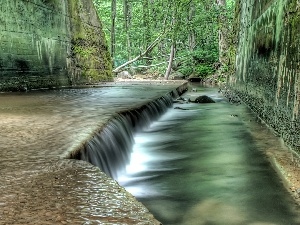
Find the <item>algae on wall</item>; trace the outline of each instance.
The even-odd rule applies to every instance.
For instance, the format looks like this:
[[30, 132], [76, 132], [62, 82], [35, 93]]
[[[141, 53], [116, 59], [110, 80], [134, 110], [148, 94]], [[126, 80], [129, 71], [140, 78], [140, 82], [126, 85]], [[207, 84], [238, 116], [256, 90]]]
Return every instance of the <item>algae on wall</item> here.
[[112, 80], [112, 63], [107, 44], [102, 27], [92, 1], [78, 0], [68, 0], [68, 3], [70, 15], [70, 25], [71, 41], [72, 45], [70, 63], [72, 70], [72, 81], [76, 83], [88, 82], [107, 81]]
[[252, 109], [269, 125], [282, 136], [285, 141], [296, 149], [300, 150], [300, 138], [297, 132], [300, 128], [299, 104], [300, 98], [300, 94], [299, 90], [300, 86], [299, 56], [300, 36], [299, 32], [300, 28], [300, 3], [296, 0], [251, 0], [247, 1], [237, 1], [238, 14], [236, 18], [239, 24], [238, 35], [238, 43], [236, 59], [236, 74], [229, 77], [228, 81], [231, 86]]
[[[56, 86], [60, 86], [74, 84], [91, 80], [91, 76], [95, 82], [101, 79], [106, 80], [112, 79], [110, 57], [106, 45], [99, 20], [93, 7], [91, 0], [85, 1], [80, 0], [76, 1], [68, 0], [11, 0], [9, 1], [0, 1], [0, 91], [16, 91], [39, 88], [50, 88]], [[77, 26], [83, 27], [80, 34], [83, 38], [79, 40], [75, 38], [78, 33]], [[70, 8], [70, 1], [77, 7]], [[93, 35], [92, 41], [87, 40]]]
[[0, 1], [0, 57], [0, 90], [4, 91], [11, 90], [20, 90], [28, 88], [33, 88], [66, 85], [69, 83], [66, 71], [66, 62], [69, 36], [66, 31], [66, 18], [60, 15], [67, 15], [66, 6], [63, 1], [55, 5], [55, 1], [37, 1], [33, 2], [29, 1], [12, 0], [10, 1]]

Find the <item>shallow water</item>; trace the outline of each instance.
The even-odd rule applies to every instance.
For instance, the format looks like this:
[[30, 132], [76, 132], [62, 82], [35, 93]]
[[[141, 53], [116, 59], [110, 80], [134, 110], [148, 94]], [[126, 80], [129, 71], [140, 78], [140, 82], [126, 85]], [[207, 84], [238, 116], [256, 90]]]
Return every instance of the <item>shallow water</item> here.
[[[267, 144], [269, 148], [279, 149], [280, 141], [274, 136], [270, 135], [269, 131], [258, 124], [253, 116], [245, 106], [229, 104], [214, 88], [206, 88], [198, 86], [198, 92], [188, 92], [184, 97], [193, 99], [197, 96], [207, 94], [218, 102], [214, 104], [175, 104], [165, 115], [135, 136], [135, 143], [130, 163], [123, 175], [118, 178], [118, 182], [141, 201], [164, 225], [264, 225], [289, 225], [300, 224], [297, 215], [295, 204], [263, 153]], [[260, 140], [254, 137], [253, 133], [260, 132]], [[180, 107], [187, 110], [174, 109], [174, 107]]]
[[174, 82], [132, 82], [128, 83], [112, 83], [93, 88], [76, 89], [67, 89], [48, 91], [37, 91], [22, 93], [0, 93], [0, 224], [111, 224], [158, 224], [148, 212], [146, 208], [139, 203], [97, 168], [83, 161], [68, 159], [70, 153], [79, 148], [113, 116], [118, 112], [137, 107], [164, 95], [183, 84]]

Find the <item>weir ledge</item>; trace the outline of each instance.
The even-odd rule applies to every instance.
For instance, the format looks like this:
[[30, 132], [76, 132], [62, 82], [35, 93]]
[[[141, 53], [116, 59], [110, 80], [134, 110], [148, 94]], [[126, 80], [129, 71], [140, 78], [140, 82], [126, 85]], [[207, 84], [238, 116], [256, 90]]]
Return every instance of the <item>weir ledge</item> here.
[[0, 191], [0, 224], [155, 224], [160, 224], [147, 209], [115, 181], [103, 173], [100, 169], [85, 161], [70, 159], [71, 155], [76, 155], [99, 131], [103, 130], [112, 118], [134, 110], [139, 113], [144, 106], [172, 93], [180, 93], [187, 89], [187, 83], [175, 81], [163, 82], [155, 82], [123, 83], [108, 83], [98, 87], [79, 89], [68, 89], [42, 92], [14, 93], [6, 93], [0, 94], [0, 155], [0, 174], [1, 178]]
[[148, 126], [152, 122], [159, 118], [163, 114], [173, 105], [173, 99], [178, 97], [187, 90], [186, 85], [182, 85], [174, 90], [160, 97], [141, 104], [136, 107], [118, 112], [114, 115], [102, 126], [97, 130], [77, 149], [71, 152], [67, 158], [87, 161], [101, 169], [106, 174], [113, 178], [117, 179], [118, 173], [124, 169], [129, 160], [133, 144], [134, 144], [133, 137], [136, 132]]

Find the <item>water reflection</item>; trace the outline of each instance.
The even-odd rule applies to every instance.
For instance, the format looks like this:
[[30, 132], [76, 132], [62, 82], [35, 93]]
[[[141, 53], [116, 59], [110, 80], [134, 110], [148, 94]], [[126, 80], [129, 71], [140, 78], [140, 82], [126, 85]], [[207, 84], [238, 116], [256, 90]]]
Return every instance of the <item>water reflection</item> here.
[[[250, 130], [252, 117], [247, 108], [241, 105], [237, 106], [229, 104], [218, 94], [217, 90], [198, 87], [198, 92], [188, 92], [186, 98], [193, 98], [203, 94], [207, 94], [216, 100], [217, 104], [175, 104], [174, 107], [181, 107], [189, 110], [171, 109], [156, 122], [135, 137], [135, 144], [130, 163], [127, 167], [127, 171], [118, 179], [119, 183], [135, 196], [165, 225], [259, 225], [289, 225], [300, 224], [297, 220], [293, 202], [259, 147], [260, 145], [252, 136]], [[274, 137], [274, 145], [278, 145], [278, 140]]]

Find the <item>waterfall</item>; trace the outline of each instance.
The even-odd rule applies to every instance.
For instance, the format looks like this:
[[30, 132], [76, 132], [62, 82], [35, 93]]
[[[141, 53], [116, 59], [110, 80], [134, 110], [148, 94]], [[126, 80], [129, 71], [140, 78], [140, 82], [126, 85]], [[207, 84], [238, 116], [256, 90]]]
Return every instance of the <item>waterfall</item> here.
[[100, 131], [95, 134], [91, 139], [86, 142], [80, 150], [72, 154], [71, 158], [86, 161], [98, 167], [109, 176], [113, 178], [117, 178], [119, 172], [121, 172], [129, 161], [132, 148], [134, 141], [133, 137], [135, 132], [145, 127], [149, 126], [152, 121], [156, 120], [172, 106], [174, 97], [181, 95], [186, 90], [186, 85], [182, 85], [182, 86], [171, 92], [155, 100], [133, 109], [121, 112], [118, 113], [105, 124]]

